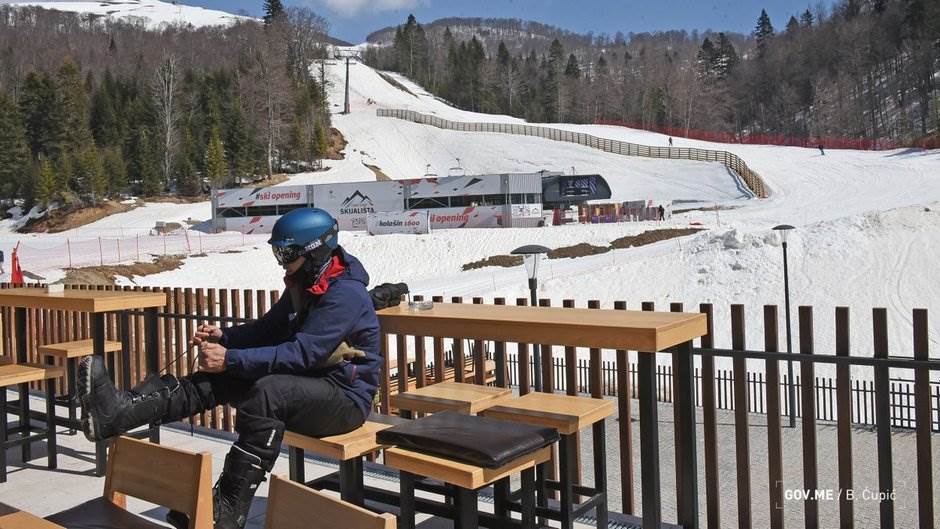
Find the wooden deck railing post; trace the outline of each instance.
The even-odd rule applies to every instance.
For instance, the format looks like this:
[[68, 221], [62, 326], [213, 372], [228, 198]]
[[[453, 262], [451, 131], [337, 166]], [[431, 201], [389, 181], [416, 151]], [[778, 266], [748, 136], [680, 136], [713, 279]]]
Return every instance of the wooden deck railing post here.
[[[416, 387], [421, 388], [426, 385], [427, 377], [427, 362], [425, 345], [425, 337], [421, 336], [414, 336], [415, 352], [415, 369]], [[412, 298], [416, 301], [423, 301], [424, 297], [420, 295], [416, 295]]]
[[[705, 354], [702, 358], [701, 379], [702, 391], [705, 484], [706, 492], [706, 520], [708, 529], [717, 529], [721, 528], [720, 517], [719, 474], [717, 451], [717, 435], [715, 377], [714, 357]], [[713, 306], [709, 304], [700, 304], [700, 312], [706, 314], [707, 320], [707, 333], [702, 337], [700, 342], [703, 349], [709, 349], [714, 347], [714, 325]]]
[[[505, 343], [503, 342], [494, 342], [494, 357], [496, 373], [496, 386], [501, 387], [509, 387], [507, 373], [508, 368], [507, 361]], [[494, 299], [494, 304], [498, 306], [505, 305], [505, 298], [498, 297]]]
[[[475, 339], [472, 343], [472, 360], [474, 368], [474, 382], [478, 385], [486, 385], [486, 375], [484, 349], [484, 340], [480, 339]], [[483, 297], [473, 297], [473, 304], [478, 305], [483, 304]]]
[[[465, 357], [462, 337], [452, 337], [452, 359], [454, 370], [454, 382], [464, 382], [465, 376]], [[459, 304], [464, 302], [462, 297], [455, 296], [451, 298], [451, 303]]]
[[[893, 474], [890, 406], [890, 369], [885, 366], [875, 366], [874, 370], [875, 388], [875, 419], [877, 432], [878, 472], [879, 491], [882, 498], [879, 505], [881, 529], [894, 528]], [[887, 311], [883, 308], [875, 308], [873, 314], [874, 358], [887, 359], [889, 354], [887, 320]]]
[[[656, 352], [638, 352], [638, 372], [639, 402], [641, 429], [641, 477], [643, 529], [660, 529], [662, 520], [661, 477], [660, 471], [658, 409], [656, 381]], [[654, 311], [653, 302], [642, 302], [643, 311]]]
[[[852, 454], [851, 381], [850, 366], [846, 364], [841, 364], [836, 366], [837, 420], [838, 468], [839, 488], [843, 491], [853, 490], [852, 461]], [[836, 356], [850, 357], [850, 324], [848, 307], [836, 307]], [[839, 498], [840, 529], [852, 529], [854, 525], [853, 501], [843, 493]]]
[[[540, 344], [539, 351], [542, 371], [541, 375], [542, 385], [541, 391], [547, 393], [553, 393], [555, 388], [553, 348], [551, 344]], [[538, 302], [539, 307], [551, 307], [551, 300], [542, 298]]]
[[[738, 527], [742, 529], [752, 528], [751, 485], [749, 429], [747, 378], [746, 360], [742, 355], [737, 355], [733, 358], [735, 437], [737, 491]], [[735, 304], [731, 306], [732, 338], [732, 350], [742, 351], [746, 349], [745, 340], [745, 318], [743, 305]]]
[[[770, 529], [784, 529], [784, 503], [781, 420], [780, 375], [779, 362], [775, 360], [767, 360], [765, 364], [766, 377], [767, 425], [768, 455], [768, 485], [769, 499]], [[770, 352], [779, 352], [778, 313], [777, 306], [767, 305], [764, 308], [764, 333], [765, 337], [764, 350]]]
[[[530, 379], [530, 356], [529, 345], [524, 343], [518, 343], [517, 346], [517, 373], [519, 384], [519, 392], [520, 396], [530, 393], [531, 388]], [[528, 306], [528, 298], [516, 298], [516, 306]]]
[[[624, 514], [635, 514], [634, 476], [632, 430], [632, 387], [628, 350], [616, 350], [617, 364], [617, 390], [620, 448], [621, 498], [621, 509]], [[626, 301], [615, 301], [614, 310], [627, 310]]]
[[[694, 365], [692, 342], [688, 341], [675, 347], [673, 355], [674, 363], [673, 398], [674, 420], [675, 427], [674, 432], [676, 450], [677, 504], [678, 523], [687, 529], [699, 529], [698, 474], [696, 428], [696, 419]], [[684, 306], [680, 303], [671, 303], [671, 312], [682, 312]]]
[[[810, 529], [815, 529], [819, 527], [818, 502], [814, 491], [818, 490], [818, 466], [815, 399], [814, 378], [814, 365], [812, 361], [802, 361], [800, 366], [801, 380], [800, 388], [802, 405], [803, 476], [804, 480], [804, 489], [811, 492], [810, 496], [804, 501], [804, 510], [805, 528]], [[802, 306], [798, 308], [799, 324], [800, 354], [810, 356], [814, 354], [813, 320], [812, 307]]]
[[[915, 371], [915, 406], [917, 450], [918, 485], [919, 525], [920, 529], [928, 529], [934, 527], [933, 480], [933, 464], [931, 440], [932, 420], [930, 389], [930, 370], [918, 367]], [[929, 344], [928, 313], [926, 309], [914, 309], [913, 314], [914, 356], [915, 360], [929, 360]], [[938, 401], [938, 412], [940, 412], [940, 401]]]
[[[434, 380], [436, 384], [444, 381], [445, 367], [445, 355], [443, 338], [435, 337], [432, 341], [434, 352]], [[432, 296], [432, 302], [436, 304], [443, 303], [443, 296]]]

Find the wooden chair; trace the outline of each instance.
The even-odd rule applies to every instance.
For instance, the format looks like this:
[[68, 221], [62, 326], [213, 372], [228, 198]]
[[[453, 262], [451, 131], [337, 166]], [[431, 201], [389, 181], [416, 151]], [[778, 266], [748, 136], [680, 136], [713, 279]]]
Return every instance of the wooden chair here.
[[64, 527], [111, 527], [129, 529], [151, 529], [163, 527], [126, 510], [126, 496], [130, 496], [184, 513], [190, 518], [189, 529], [213, 529], [211, 455], [207, 452], [197, 454], [126, 437], [120, 437], [113, 442], [108, 463], [103, 496], [45, 518]]
[[396, 518], [390, 514], [377, 514], [330, 496], [323, 494], [279, 476], [272, 476], [270, 484], [265, 529], [396, 529]]

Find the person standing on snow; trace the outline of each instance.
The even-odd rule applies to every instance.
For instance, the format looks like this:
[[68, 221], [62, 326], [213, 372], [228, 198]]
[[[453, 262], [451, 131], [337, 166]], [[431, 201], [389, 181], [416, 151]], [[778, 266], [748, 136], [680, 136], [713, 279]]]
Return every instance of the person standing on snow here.
[[821, 155], [825, 156], [824, 144], [819, 144], [818, 146], [819, 152], [820, 150]]
[[[269, 242], [285, 274], [286, 292], [269, 312], [253, 322], [223, 329], [202, 324], [191, 341], [200, 348], [198, 373], [179, 378], [172, 375], [152, 376], [128, 392], [116, 390], [100, 357], [84, 357], [78, 372], [84, 434], [92, 441], [107, 439], [148, 423], [176, 421], [222, 404], [232, 404], [237, 410], [235, 429], [239, 436], [226, 458], [223, 472], [213, 490], [215, 529], [243, 529], [254, 492], [275, 464], [285, 429], [316, 437], [345, 433], [360, 427], [370, 413], [383, 361], [379, 353], [379, 323], [367, 287], [370, 278], [359, 261], [338, 245], [338, 222], [321, 209], [305, 208], [290, 211], [276, 222]], [[184, 514], [172, 511], [166, 517], [176, 528], [188, 524]], [[346, 343], [349, 357], [335, 354]]]

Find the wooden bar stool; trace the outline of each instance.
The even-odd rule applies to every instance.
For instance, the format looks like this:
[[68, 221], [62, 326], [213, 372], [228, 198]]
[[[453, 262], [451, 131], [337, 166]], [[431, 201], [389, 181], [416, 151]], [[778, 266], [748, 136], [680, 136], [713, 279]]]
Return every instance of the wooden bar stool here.
[[473, 415], [494, 405], [511, 396], [511, 389], [448, 381], [427, 386], [411, 391], [391, 396], [390, 400], [392, 407], [398, 408], [402, 416], [410, 418], [413, 413], [433, 413], [445, 411], [454, 411], [459, 413]]
[[[537, 451], [520, 457], [498, 468], [487, 468], [401, 448], [390, 448], [385, 451], [385, 464], [399, 470], [400, 484], [400, 529], [415, 529], [415, 483], [421, 477], [436, 479], [454, 488], [454, 510], [453, 514], [455, 529], [477, 529], [480, 525], [480, 514], [478, 510], [478, 491], [497, 482], [509, 479], [512, 475], [521, 474], [522, 487], [521, 494], [522, 527], [532, 528], [535, 522], [535, 466], [550, 460], [552, 447], [546, 446]], [[505, 527], [510, 523], [497, 512], [497, 522]]]
[[[563, 529], [572, 529], [575, 518], [594, 509], [598, 527], [606, 527], [608, 520], [606, 462], [606, 442], [605, 419], [614, 413], [614, 402], [609, 400], [536, 392], [502, 402], [483, 411], [485, 417], [554, 428], [560, 434], [559, 445], [559, 465], [561, 478], [557, 481], [550, 481], [545, 478], [545, 469], [540, 465], [538, 474], [539, 502], [540, 507], [548, 503], [543, 490], [549, 488], [560, 491], [560, 507], [558, 513], [548, 512], [545, 517], [561, 521]], [[594, 471], [594, 488], [579, 483], [575, 473], [577, 457], [575, 434], [588, 426], [592, 426]], [[585, 501], [577, 503], [575, 495], [586, 497]], [[544, 510], [539, 509], [540, 517]]]
[[291, 481], [301, 483], [315, 489], [330, 488], [337, 477], [333, 474], [305, 483], [304, 468], [305, 451], [339, 461], [338, 488], [343, 500], [359, 506], [364, 506], [365, 492], [363, 473], [363, 457], [389, 446], [377, 442], [376, 433], [383, 430], [409, 421], [398, 417], [376, 414], [372, 414], [360, 428], [344, 434], [319, 438], [307, 436], [291, 431], [285, 432], [283, 443], [289, 447], [289, 474]]
[[[68, 407], [68, 421], [69, 435], [75, 435], [76, 431], [81, 426], [77, 417], [78, 400], [77, 395], [77, 373], [78, 360], [83, 357], [92, 355], [94, 351], [93, 339], [48, 344], [40, 346], [38, 351], [46, 359], [47, 363], [52, 364], [55, 357], [66, 361], [67, 393], [56, 399], [56, 404]], [[122, 351], [122, 343], [113, 341], [106, 341], [104, 350], [108, 355], [108, 359], [111, 366], [111, 372], [115, 374], [115, 353]]]
[[[22, 456], [24, 464], [31, 459], [30, 444], [44, 438], [47, 443], [47, 459], [49, 469], [57, 468], [57, 450], [54, 418], [55, 388], [54, 379], [63, 376], [63, 369], [59, 367], [31, 364], [5, 364], [0, 366], [0, 438], [0, 483], [6, 482], [6, 470], [7, 466], [6, 453], [7, 449], [18, 445], [22, 446]], [[21, 392], [21, 405], [27, 412], [20, 415], [20, 423], [14, 428], [9, 428], [6, 411], [7, 387], [22, 385], [42, 381], [46, 382], [46, 428], [32, 433], [28, 411], [28, 396], [25, 391]], [[9, 439], [10, 432], [18, 434], [17, 438]]]

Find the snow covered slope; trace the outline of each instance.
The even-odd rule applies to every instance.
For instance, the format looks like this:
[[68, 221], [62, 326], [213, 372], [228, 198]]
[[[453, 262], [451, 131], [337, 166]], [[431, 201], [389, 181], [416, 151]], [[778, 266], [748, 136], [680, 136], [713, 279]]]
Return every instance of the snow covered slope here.
[[[341, 234], [343, 245], [364, 261], [374, 283], [407, 280], [414, 293], [513, 298], [526, 295], [524, 272], [519, 267], [460, 271], [463, 264], [534, 243], [557, 247], [586, 242], [603, 246], [616, 238], [654, 228], [702, 223], [709, 230], [687, 238], [576, 259], [547, 261], [539, 293], [557, 304], [564, 298], [576, 299], [581, 307], [591, 298], [610, 308], [614, 300], [626, 300], [632, 309], [648, 299], [660, 306], [680, 300], [690, 309], [705, 301], [716, 305], [717, 346], [729, 346], [729, 304], [740, 303], [748, 308], [748, 346], [762, 345], [762, 304], [783, 304], [781, 248], [770, 227], [784, 222], [797, 227], [790, 244], [792, 306], [814, 306], [818, 353], [832, 353], [834, 308], [842, 305], [852, 307], [853, 346], [860, 355], [870, 351], [871, 308], [889, 307], [891, 354], [909, 354], [911, 347], [910, 310], [919, 307], [940, 315], [940, 282], [935, 263], [940, 262], [940, 151], [873, 152], [830, 150], [824, 157], [815, 149], [717, 144], [674, 138], [676, 145], [728, 150], [741, 156], [769, 185], [773, 194], [766, 200], [743, 199], [722, 165], [624, 157], [559, 142], [500, 134], [451, 132], [390, 118], [376, 118], [375, 108], [407, 108], [457, 121], [519, 121], [512, 117], [475, 114], [451, 108], [400, 76], [379, 73], [358, 63], [351, 66], [351, 114], [341, 116], [345, 69], [340, 63], [326, 66], [335, 125], [347, 139], [346, 160], [326, 160], [327, 171], [294, 176], [289, 183], [374, 180], [375, 176], [364, 164], [375, 165], [394, 179], [423, 176], [429, 163], [437, 174], [446, 174], [458, 156], [467, 172], [557, 170], [601, 173], [612, 185], [616, 199], [647, 198], [698, 199], [732, 208], [715, 213], [695, 211], [679, 215], [670, 222], [485, 230], [444, 230], [421, 236]], [[281, 275], [262, 236], [249, 236], [241, 253], [190, 258], [181, 270], [136, 279], [137, 284], [198, 287], [281, 288]], [[113, 230], [152, 226], [152, 221], [209, 217], [208, 203], [192, 205], [161, 204], [105, 219], [71, 236], [112, 236]], [[641, 144], [667, 145], [666, 136], [618, 127], [557, 124], [548, 125]], [[21, 236], [3, 233], [0, 222], [0, 247], [8, 247]], [[931, 325], [932, 349], [940, 345], [938, 326]], [[383, 75], [407, 89], [391, 85]]]
[[186, 5], [175, 2], [165, 2], [158, 0], [105, 0], [96, 2], [84, 1], [42, 1], [38, 2], [24, 1], [7, 2], [15, 6], [35, 6], [47, 9], [103, 16], [127, 20], [141, 20], [150, 28], [158, 28], [164, 25], [189, 24], [196, 27], [228, 25], [240, 20], [254, 20], [254, 19], [221, 11]]

